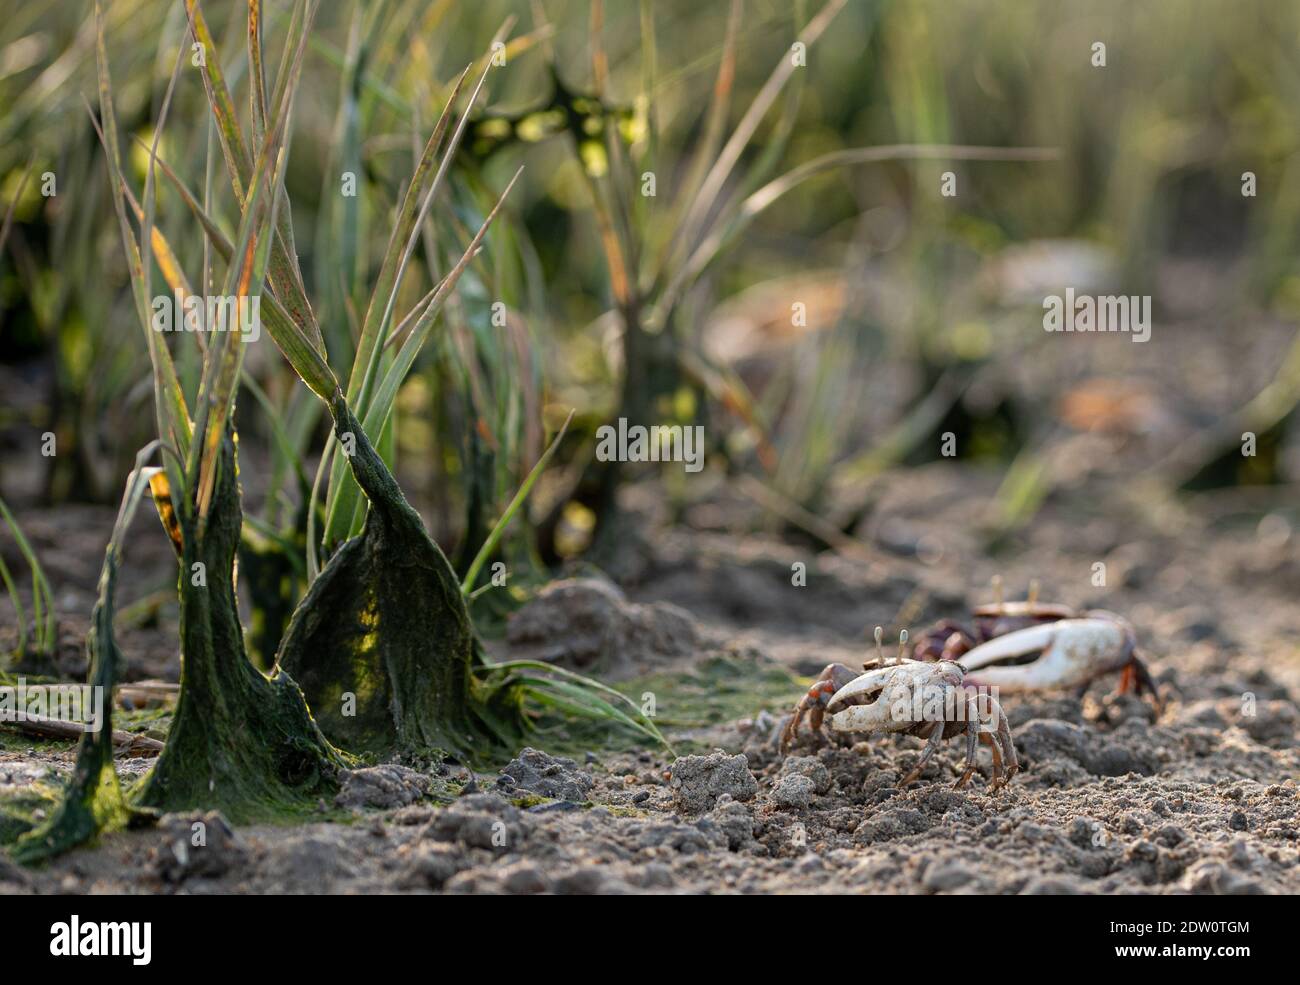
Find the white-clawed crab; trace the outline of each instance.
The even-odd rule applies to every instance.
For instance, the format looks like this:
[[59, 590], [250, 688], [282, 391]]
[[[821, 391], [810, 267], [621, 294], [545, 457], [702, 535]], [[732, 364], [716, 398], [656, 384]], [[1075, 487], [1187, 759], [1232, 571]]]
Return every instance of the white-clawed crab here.
[[968, 685], [997, 688], [1000, 693], [1020, 693], [1063, 689], [1083, 692], [1093, 680], [1110, 673], [1123, 672], [1117, 693], [1149, 694], [1158, 711], [1162, 706], [1150, 673], [1137, 654], [1135, 630], [1123, 617], [1108, 611], [1090, 610], [1075, 618], [1067, 618], [1014, 631], [982, 643], [964, 653], [958, 662], [964, 669]]
[[[969, 648], [951, 633], [938, 660], [901, 659], [903, 633], [899, 661], [890, 665], [881, 654], [860, 673], [840, 663], [827, 666], [797, 706], [781, 737], [782, 750], [789, 748], [805, 715], [814, 734], [819, 732], [825, 715], [830, 713], [832, 728], [838, 732], [906, 733], [931, 737], [919, 764], [902, 783], [912, 782], [944, 738], [968, 732], [967, 780], [970, 774], [974, 745], [965, 721], [954, 721], [950, 712], [970, 707], [957, 702], [944, 706], [943, 730], [933, 729], [934, 718], [892, 721], [887, 714], [891, 706], [878, 701], [887, 688], [893, 688], [896, 703], [901, 690], [952, 687], [987, 699], [981, 710], [985, 727], [977, 732], [994, 749], [994, 789], [999, 785], [1001, 759], [1009, 764], [1006, 780], [1018, 769], [1013, 743], [1000, 707], [994, 694], [1084, 688], [1098, 676], [1123, 670], [1120, 690], [1147, 691], [1160, 706], [1151, 677], [1137, 654], [1133, 627], [1117, 614], [1094, 610], [1079, 616], [1042, 609], [1032, 597], [1012, 610], [998, 602], [1001, 612], [985, 611], [989, 617], [1009, 621], [1028, 620], [1028, 625], [1003, 632]], [[878, 650], [881, 631], [877, 629]]]
[[[982, 740], [992, 748], [993, 768], [990, 790], [995, 791], [1009, 782], [1018, 770], [1018, 760], [1007, 722], [995, 695], [968, 683], [964, 667], [952, 661], [928, 662], [902, 658], [887, 663], [881, 652], [876, 661], [865, 665], [862, 673], [841, 664], [828, 665], [800, 702], [782, 734], [782, 750], [789, 747], [805, 714], [813, 731], [819, 733], [824, 716], [831, 715], [831, 727], [838, 732], [894, 733], [916, 735], [929, 739], [916, 765], [900, 782], [900, 787], [912, 783], [937, 751], [943, 739], [966, 735], [966, 769], [954, 786], [964, 787], [975, 771], [977, 743]], [[881, 628], [876, 629], [877, 648], [880, 652]], [[907, 636], [904, 631], [900, 640], [900, 653]]]

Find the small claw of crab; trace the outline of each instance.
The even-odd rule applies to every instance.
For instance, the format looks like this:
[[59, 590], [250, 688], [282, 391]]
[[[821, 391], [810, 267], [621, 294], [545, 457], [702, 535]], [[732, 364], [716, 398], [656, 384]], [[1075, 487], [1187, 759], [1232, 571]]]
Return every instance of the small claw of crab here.
[[816, 734], [820, 734], [826, 706], [836, 691], [856, 675], [852, 669], [842, 664], [832, 664], [827, 666], [815, 680], [796, 706], [789, 721], [781, 732], [780, 749], [784, 754], [796, 738], [799, 727], [806, 714], [808, 718], [810, 731]]
[[872, 669], [856, 677], [835, 692], [826, 705], [826, 712], [830, 714], [832, 729], [842, 732], [866, 731], [871, 732], [900, 731], [916, 723], [912, 719], [892, 717], [893, 706], [901, 699], [905, 699], [910, 707], [912, 694], [918, 689], [929, 687], [956, 687], [962, 684], [962, 673], [958, 665], [948, 662], [935, 663], [907, 660], [902, 663]]
[[[965, 654], [959, 663], [967, 672], [966, 683], [976, 686], [996, 687], [1007, 693], [1081, 687], [1105, 673], [1134, 668], [1140, 680], [1150, 681], [1135, 654], [1136, 640], [1132, 627], [1120, 617], [1109, 613], [1095, 612], [1081, 618], [1067, 619], [1019, 630], [983, 643]], [[1035, 659], [1015, 665], [997, 665], [1028, 656]]]

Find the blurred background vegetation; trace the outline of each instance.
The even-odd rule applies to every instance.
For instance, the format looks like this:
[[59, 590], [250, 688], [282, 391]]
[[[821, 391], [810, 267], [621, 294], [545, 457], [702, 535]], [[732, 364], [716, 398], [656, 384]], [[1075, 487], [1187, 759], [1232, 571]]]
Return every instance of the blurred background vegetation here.
[[[1258, 0], [1094, 1], [901, 0], [591, 3], [586, 0], [360, 0], [322, 5], [304, 70], [286, 182], [306, 284], [334, 363], [346, 369], [400, 191], [457, 75], [506, 37], [505, 64], [493, 69], [431, 223], [406, 308], [432, 287], [521, 163], [526, 171], [407, 383], [380, 445], [461, 571], [570, 408], [578, 414], [532, 504], [527, 539], [507, 547], [537, 566], [588, 551], [623, 479], [592, 461], [594, 429], [624, 412], [637, 423], [706, 423], [712, 476], [736, 476], [768, 509], [768, 523], [791, 524], [823, 546], [869, 537], [873, 478], [940, 459], [943, 434], [956, 436], [956, 457], [996, 472], [996, 492], [981, 519], [993, 548], [1076, 474], [1068, 437], [1102, 433], [1114, 440], [1101, 468], [1171, 490], [1300, 482], [1300, 444], [1290, 423], [1300, 391], [1300, 259], [1299, 5]], [[152, 429], [149, 358], [134, 317], [105, 164], [85, 103], [95, 101], [94, 32], [88, 4], [0, 3], [0, 393], [0, 496], [15, 503], [115, 502], [132, 459]], [[328, 420], [268, 340], [250, 347], [239, 407], [249, 544], [283, 555], [270, 577], [306, 579], [307, 510]], [[141, 195], [159, 105], [188, 26], [183, 2], [116, 0], [106, 6], [118, 117], [132, 150], [128, 179]], [[1156, 329], [1147, 347], [1114, 338], [1067, 345], [1041, 330], [1042, 297], [1065, 290], [1154, 295]], [[183, 68], [159, 154], [197, 195], [224, 182], [198, 73]], [[784, 185], [781, 177], [839, 152], [898, 144], [1053, 150], [1024, 160], [970, 160], [955, 152], [848, 161]], [[235, 99], [247, 100], [243, 2], [203, 4]], [[159, 176], [155, 217], [189, 269], [201, 268], [205, 240], [174, 186]], [[777, 90], [768, 81], [818, 16], [831, 19]], [[290, 3], [266, 2], [267, 47], [278, 53]], [[184, 338], [170, 340], [182, 375], [198, 373], [198, 352]], [[1243, 459], [1237, 447], [1243, 430], [1259, 433], [1259, 455]], [[678, 474], [663, 476], [670, 502], [689, 500]], [[341, 173], [357, 174], [357, 196], [340, 194]], [[56, 434], [58, 455], [40, 456], [43, 433]], [[939, 194], [945, 171], [956, 174], [957, 195]], [[1254, 173], [1258, 195], [1243, 196], [1243, 172]], [[57, 194], [42, 195], [44, 173], [54, 173]]]

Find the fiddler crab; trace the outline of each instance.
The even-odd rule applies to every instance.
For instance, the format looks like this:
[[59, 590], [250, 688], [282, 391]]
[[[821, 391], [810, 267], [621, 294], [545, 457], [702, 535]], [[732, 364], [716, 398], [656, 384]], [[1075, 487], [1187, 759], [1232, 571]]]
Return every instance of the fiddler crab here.
[[1064, 689], [1082, 690], [1101, 675], [1122, 671], [1119, 692], [1149, 693], [1159, 710], [1159, 700], [1149, 672], [1137, 654], [1134, 628], [1118, 614], [1099, 610], [1078, 613], [1066, 606], [1038, 602], [1036, 584], [1025, 601], [1001, 602], [998, 582], [998, 601], [974, 609], [974, 633], [947, 620], [919, 636], [909, 658], [902, 656], [908, 633], [901, 633], [897, 658], [886, 660], [881, 644], [882, 628], [876, 627], [877, 657], [858, 671], [839, 663], [827, 665], [798, 704], [781, 735], [781, 750], [789, 749], [805, 716], [812, 732], [817, 735], [827, 714], [834, 732], [918, 735], [929, 739], [920, 759], [899, 785], [904, 787], [917, 779], [944, 739], [965, 734], [967, 741], [966, 769], [954, 786], [965, 787], [975, 770], [977, 742], [989, 744], [994, 759], [990, 791], [1006, 786], [1020, 766], [998, 695]]

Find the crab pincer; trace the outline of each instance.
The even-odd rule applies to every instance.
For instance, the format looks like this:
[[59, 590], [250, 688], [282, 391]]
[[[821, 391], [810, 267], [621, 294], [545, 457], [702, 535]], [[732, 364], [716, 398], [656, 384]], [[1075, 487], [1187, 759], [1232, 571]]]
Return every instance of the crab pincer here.
[[995, 688], [1004, 693], [1084, 688], [1095, 679], [1106, 674], [1123, 671], [1119, 692], [1149, 693], [1159, 713], [1161, 702], [1150, 674], [1137, 652], [1135, 631], [1128, 621], [1113, 613], [1094, 609], [1082, 616], [1025, 628], [991, 639], [966, 652], [960, 660], [968, 684]]

